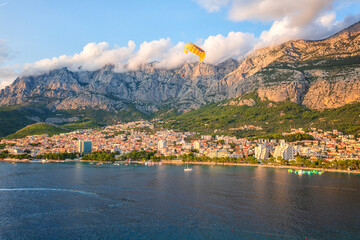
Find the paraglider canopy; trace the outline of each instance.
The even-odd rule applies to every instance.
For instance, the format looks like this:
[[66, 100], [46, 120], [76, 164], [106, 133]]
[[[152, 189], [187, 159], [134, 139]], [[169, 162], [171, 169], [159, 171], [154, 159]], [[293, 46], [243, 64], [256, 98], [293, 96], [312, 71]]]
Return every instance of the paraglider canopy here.
[[189, 51], [199, 56], [199, 60], [202, 61], [204, 60], [206, 54], [204, 50], [198, 46], [190, 42], [186, 44], [184, 48], [184, 52], [187, 54]]

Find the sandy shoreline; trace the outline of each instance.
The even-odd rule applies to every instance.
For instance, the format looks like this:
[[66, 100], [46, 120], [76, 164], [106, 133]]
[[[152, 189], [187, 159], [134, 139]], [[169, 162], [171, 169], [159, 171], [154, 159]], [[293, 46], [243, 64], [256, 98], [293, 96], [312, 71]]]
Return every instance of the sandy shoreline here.
[[[294, 169], [311, 170], [315, 170], [327, 172], [352, 173], [360, 175], [360, 171], [341, 170], [337, 169], [326, 169], [320, 168], [302, 167], [282, 165], [259, 164], [241, 163], [228, 163], [206, 162], [184, 162], [181, 160], [162, 160], [161, 162], [162, 164], [181, 165], [187, 164], [194, 165], [209, 165], [216, 166], [214, 165], [223, 166], [243, 166], [260, 167], [275, 168]], [[56, 163], [73, 162], [77, 161], [81, 162], [96, 163], [100, 162], [105, 163], [113, 163], [109, 161], [84, 160], [57, 160], [35, 161], [27, 159], [0, 159], [0, 161], [7, 162], [30, 163]], [[144, 161], [131, 161], [131, 163], [144, 164]], [[120, 161], [124, 163], [128, 163], [128, 161]]]

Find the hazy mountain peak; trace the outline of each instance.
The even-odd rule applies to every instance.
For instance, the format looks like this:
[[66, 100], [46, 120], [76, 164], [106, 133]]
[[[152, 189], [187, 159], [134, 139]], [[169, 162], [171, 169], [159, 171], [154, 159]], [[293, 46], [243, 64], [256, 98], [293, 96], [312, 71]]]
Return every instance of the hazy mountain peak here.
[[338, 37], [338, 36], [343, 34], [346, 33], [351, 35], [358, 34], [360, 33], [360, 21], [357, 21], [359, 22], [355, 23], [348, 27], [333, 35], [328, 38], [334, 38]]

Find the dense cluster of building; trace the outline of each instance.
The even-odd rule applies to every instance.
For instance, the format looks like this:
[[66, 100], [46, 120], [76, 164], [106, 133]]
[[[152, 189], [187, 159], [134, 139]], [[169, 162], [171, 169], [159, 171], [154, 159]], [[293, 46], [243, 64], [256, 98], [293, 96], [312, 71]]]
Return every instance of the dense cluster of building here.
[[[1, 140], [1, 144], [6, 144], [5, 150], [12, 154], [18, 154], [27, 153], [33, 156], [49, 153], [68, 152], [77, 152], [81, 154], [85, 154], [93, 151], [103, 151], [118, 152], [122, 154], [130, 152], [134, 150], [158, 150], [157, 154], [166, 156], [187, 154], [193, 151], [197, 156], [220, 157], [234, 157], [239, 158], [251, 155], [255, 156], [259, 160], [265, 160], [272, 156], [276, 159], [280, 158], [287, 160], [294, 159], [296, 155], [305, 156], [315, 159], [322, 158], [330, 161], [336, 159], [355, 159], [360, 160], [360, 141], [356, 139], [351, 135], [345, 135], [337, 130], [331, 131], [324, 131], [314, 128], [307, 133], [313, 136], [314, 140], [306, 140], [288, 143], [283, 140], [258, 139], [253, 141], [243, 138], [239, 138], [228, 136], [220, 136], [202, 135], [192, 132], [175, 132], [171, 130], [154, 130], [153, 122], [143, 121], [134, 122], [109, 126], [101, 129], [89, 129], [76, 131], [52, 136], [42, 135], [28, 136], [22, 139], [5, 139]], [[304, 133], [303, 129], [292, 129], [291, 131], [282, 135], [290, 134]]]
[[[276, 159], [280, 157], [286, 160], [292, 160], [297, 155], [309, 157], [312, 159], [324, 159], [330, 161], [337, 159], [345, 159], [360, 160], [360, 140], [355, 139], [354, 135], [346, 135], [336, 130], [330, 131], [324, 131], [320, 129], [313, 128], [307, 133], [313, 136], [314, 140], [305, 140], [286, 143], [285, 140], [277, 140], [260, 139], [257, 147], [255, 147], [255, 157], [260, 160], [268, 159], [270, 155]], [[303, 129], [293, 129], [288, 133], [283, 133], [283, 135], [291, 134], [304, 133]]]

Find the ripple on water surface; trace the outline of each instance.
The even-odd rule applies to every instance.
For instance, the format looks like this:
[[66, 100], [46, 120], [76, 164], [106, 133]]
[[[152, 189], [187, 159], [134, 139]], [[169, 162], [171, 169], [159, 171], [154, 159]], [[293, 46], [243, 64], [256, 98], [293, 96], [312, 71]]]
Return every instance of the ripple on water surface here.
[[360, 176], [335, 173], [326, 173], [322, 175], [300, 176], [289, 173], [284, 169], [252, 167], [194, 166], [192, 172], [184, 173], [182, 166], [155, 166], [147, 167], [139, 165], [117, 166], [110, 165], [97, 166], [84, 163], [46, 164], [20, 164], [0, 163], [0, 239], [115, 239], [123, 238], [142, 239], [303, 239], [360, 239], [359, 227], [360, 223]]

